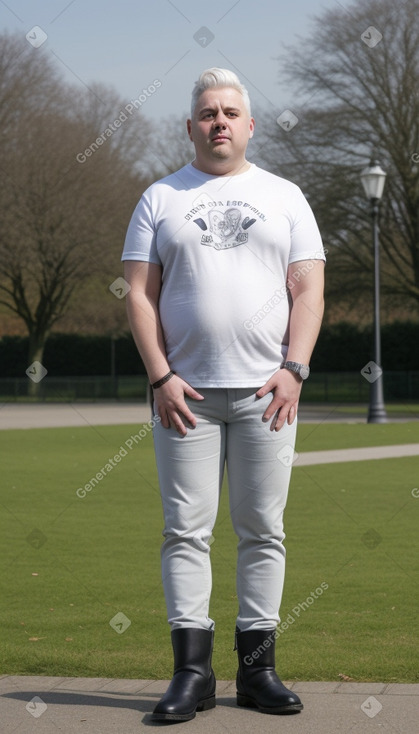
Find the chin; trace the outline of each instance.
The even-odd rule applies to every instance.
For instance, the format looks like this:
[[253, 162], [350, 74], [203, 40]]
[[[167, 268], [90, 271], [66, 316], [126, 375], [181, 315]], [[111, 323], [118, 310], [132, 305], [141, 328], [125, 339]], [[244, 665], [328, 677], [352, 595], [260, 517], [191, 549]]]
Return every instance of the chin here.
[[221, 148], [216, 148], [212, 150], [212, 155], [216, 158], [226, 158], [230, 157], [228, 151], [224, 148], [219, 147]]

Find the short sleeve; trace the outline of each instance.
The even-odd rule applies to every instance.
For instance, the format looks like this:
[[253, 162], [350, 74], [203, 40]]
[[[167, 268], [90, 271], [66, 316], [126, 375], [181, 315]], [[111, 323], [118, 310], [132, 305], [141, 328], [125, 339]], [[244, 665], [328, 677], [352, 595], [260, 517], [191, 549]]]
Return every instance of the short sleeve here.
[[156, 228], [152, 211], [151, 203], [146, 191], [136, 207], [131, 218], [127, 231], [121, 260], [143, 261], [157, 264], [161, 264], [157, 249], [156, 238]]
[[289, 263], [304, 260], [318, 259], [325, 260], [325, 255], [322, 240], [319, 229], [312, 210], [301, 190], [297, 188], [297, 192], [291, 227], [291, 246], [289, 258]]

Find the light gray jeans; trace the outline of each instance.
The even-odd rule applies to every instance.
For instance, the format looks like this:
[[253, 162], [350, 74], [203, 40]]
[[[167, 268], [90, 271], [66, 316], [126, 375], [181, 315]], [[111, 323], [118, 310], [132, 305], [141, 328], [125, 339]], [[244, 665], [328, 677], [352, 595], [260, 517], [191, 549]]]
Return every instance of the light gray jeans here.
[[206, 400], [198, 401], [186, 397], [186, 401], [197, 419], [197, 426], [183, 438], [173, 429], [166, 429], [158, 422], [153, 430], [156, 458], [164, 516], [164, 541], [162, 547], [162, 575], [169, 622], [173, 629], [185, 627], [212, 629], [215, 622], [208, 616], [212, 581], [210, 559], [210, 549], [225, 465], [227, 469], [231, 520], [238, 538], [237, 591], [239, 605], [237, 625], [241, 631], [275, 628], [278, 624], [285, 569], [283, 514], [287, 498], [295, 442], [297, 419], [291, 425], [285, 424], [279, 432], [269, 431], [270, 422], [263, 424], [261, 418], [272, 397], [271, 393], [259, 399], [254, 395], [258, 388], [234, 389], [198, 388]]

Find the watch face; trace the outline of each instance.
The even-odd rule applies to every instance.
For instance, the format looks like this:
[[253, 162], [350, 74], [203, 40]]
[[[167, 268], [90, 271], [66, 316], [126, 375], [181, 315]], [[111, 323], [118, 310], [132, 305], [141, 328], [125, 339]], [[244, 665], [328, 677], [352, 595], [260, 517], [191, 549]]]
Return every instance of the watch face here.
[[299, 373], [301, 377], [303, 380], [307, 379], [310, 373], [310, 369], [308, 366], [304, 365], [302, 365], [299, 371]]

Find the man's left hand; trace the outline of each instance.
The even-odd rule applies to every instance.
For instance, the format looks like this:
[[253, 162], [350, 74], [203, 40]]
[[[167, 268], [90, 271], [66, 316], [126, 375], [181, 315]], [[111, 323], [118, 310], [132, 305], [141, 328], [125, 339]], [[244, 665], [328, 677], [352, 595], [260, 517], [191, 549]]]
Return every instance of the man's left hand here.
[[271, 402], [262, 417], [262, 422], [267, 422], [272, 419], [270, 427], [271, 431], [279, 431], [287, 420], [290, 425], [297, 415], [298, 405], [302, 387], [302, 379], [296, 374], [286, 369], [280, 369], [256, 392], [256, 396], [260, 398], [271, 392], [274, 394]]

